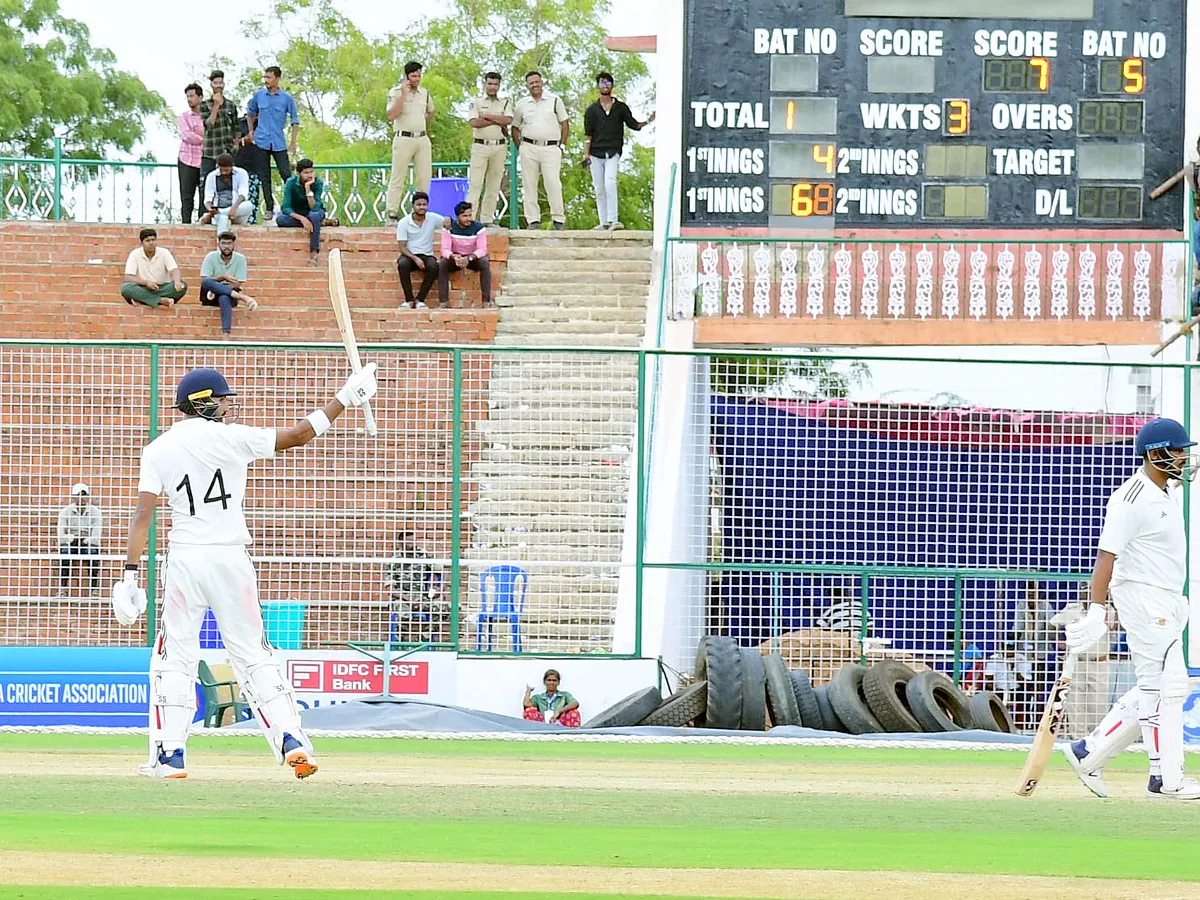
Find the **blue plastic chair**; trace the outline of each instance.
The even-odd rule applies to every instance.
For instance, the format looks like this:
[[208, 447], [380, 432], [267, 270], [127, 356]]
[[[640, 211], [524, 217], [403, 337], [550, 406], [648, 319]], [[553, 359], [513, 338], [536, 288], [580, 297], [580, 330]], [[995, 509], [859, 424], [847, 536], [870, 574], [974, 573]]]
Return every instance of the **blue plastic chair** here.
[[[524, 609], [529, 578], [528, 572], [519, 566], [505, 564], [490, 567], [480, 574], [481, 609], [478, 619], [476, 650], [481, 650], [485, 625], [487, 630], [487, 649], [491, 652], [493, 645], [493, 624], [497, 621], [507, 621], [511, 624], [513, 652], [522, 653], [519, 621]], [[489, 579], [492, 586], [490, 594], [491, 604], [489, 608]], [[520, 585], [519, 598], [517, 591], [518, 580]]]

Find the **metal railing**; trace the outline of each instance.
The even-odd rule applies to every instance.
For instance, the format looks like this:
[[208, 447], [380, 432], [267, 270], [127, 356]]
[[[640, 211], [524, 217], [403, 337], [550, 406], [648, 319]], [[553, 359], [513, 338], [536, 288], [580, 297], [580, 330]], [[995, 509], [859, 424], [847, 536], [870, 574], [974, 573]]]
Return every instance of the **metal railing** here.
[[[52, 158], [0, 157], [0, 219], [47, 220], [150, 224], [180, 223], [180, 202], [177, 164], [152, 161], [114, 161], [63, 157], [61, 139], [56, 139]], [[386, 226], [386, 194], [391, 168], [387, 163], [371, 164], [318, 164], [316, 170], [325, 183], [324, 202], [328, 213], [350, 226]], [[518, 228], [519, 202], [516, 147], [512, 144], [506, 166], [505, 188], [501, 191], [497, 207], [497, 218], [507, 218], [510, 228]], [[434, 162], [433, 179], [451, 178], [466, 179], [471, 165], [466, 162]], [[414, 172], [410, 165], [407, 192], [401, 208], [408, 212]], [[271, 169], [276, 198], [281, 196], [282, 185], [276, 169]]]

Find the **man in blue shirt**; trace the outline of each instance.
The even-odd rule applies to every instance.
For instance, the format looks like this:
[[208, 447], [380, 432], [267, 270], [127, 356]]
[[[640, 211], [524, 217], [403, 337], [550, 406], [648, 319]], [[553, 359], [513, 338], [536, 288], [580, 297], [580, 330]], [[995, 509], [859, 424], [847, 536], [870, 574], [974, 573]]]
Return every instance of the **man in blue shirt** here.
[[[299, 123], [298, 108], [291, 94], [278, 88], [281, 70], [278, 66], [269, 66], [264, 73], [264, 87], [255, 92], [247, 107], [248, 140], [254, 147], [258, 162], [257, 168], [268, 214], [274, 218], [276, 210], [270, 175], [270, 162], [273, 157], [281, 178], [284, 182], [292, 175], [288, 154], [296, 154]], [[285, 142], [284, 127], [289, 118], [291, 123], [290, 141]]]

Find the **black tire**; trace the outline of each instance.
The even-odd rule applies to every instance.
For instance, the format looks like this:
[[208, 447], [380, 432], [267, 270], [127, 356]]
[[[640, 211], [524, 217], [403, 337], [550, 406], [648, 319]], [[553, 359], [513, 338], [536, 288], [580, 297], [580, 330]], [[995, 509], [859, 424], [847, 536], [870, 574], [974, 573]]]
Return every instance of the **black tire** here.
[[848, 729], [837, 716], [828, 698], [828, 686], [824, 685], [814, 689], [814, 700], [818, 706], [822, 723], [820, 727], [824, 731], [832, 732], [847, 733]]
[[863, 692], [862, 681], [867, 670], [865, 666], [857, 664], [851, 664], [842, 667], [834, 676], [828, 686], [828, 696], [832, 707], [839, 718], [852, 734], [875, 733], [883, 733], [884, 729], [871, 712]]
[[648, 715], [640, 724], [647, 726], [683, 727], [705, 716], [707, 699], [707, 681], [699, 681], [687, 687], [668, 698], [655, 710]]
[[697, 682], [707, 679], [707, 643], [710, 636], [703, 636], [698, 645], [696, 659], [694, 667], [694, 675]]
[[774, 653], [763, 658], [766, 682], [766, 698], [773, 725], [801, 725], [802, 721], [795, 694], [789, 674], [782, 656]]
[[871, 667], [863, 677], [863, 689], [869, 708], [877, 720], [890, 733], [914, 733], [923, 731], [921, 724], [913, 715], [907, 706], [906, 685], [916, 674], [911, 668], [895, 660], [885, 660]]
[[1016, 734], [1017, 729], [1009, 711], [1000, 696], [993, 692], [984, 690], [971, 695], [968, 706], [974, 728], [1003, 733]]
[[624, 698], [582, 724], [582, 728], [602, 728], [621, 727], [637, 725], [663, 703], [659, 688], [649, 687], [638, 691]]
[[703, 668], [708, 683], [705, 718], [705, 727], [734, 731], [740, 727], [741, 711], [743, 696], [741, 655], [739, 646], [732, 638], [709, 635], [702, 643], [705, 660]]
[[802, 669], [794, 669], [789, 673], [801, 720], [801, 724], [805, 727], [820, 729], [824, 728], [824, 724], [811, 682], [807, 672]]
[[743, 696], [741, 709], [740, 726], [743, 730], [764, 731], [766, 727], [766, 677], [762, 654], [755, 648], [743, 648], [741, 650]]
[[926, 732], [932, 733], [962, 730], [973, 727], [968, 700], [961, 690], [944, 674], [929, 669], [917, 674], [907, 683], [906, 694], [910, 710]]

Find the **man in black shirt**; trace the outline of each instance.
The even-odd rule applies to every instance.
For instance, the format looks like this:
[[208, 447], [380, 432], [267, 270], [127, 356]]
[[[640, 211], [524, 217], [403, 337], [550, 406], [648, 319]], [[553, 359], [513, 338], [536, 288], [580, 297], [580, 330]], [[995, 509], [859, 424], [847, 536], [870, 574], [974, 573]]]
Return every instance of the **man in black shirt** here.
[[596, 77], [600, 97], [586, 110], [584, 121], [586, 140], [583, 164], [590, 166], [595, 191], [599, 223], [594, 230], [617, 230], [624, 227], [618, 220], [617, 174], [624, 143], [625, 127], [640, 130], [655, 119], [653, 112], [646, 122], [637, 122], [627, 104], [612, 96], [613, 78], [609, 72], [601, 72]]

